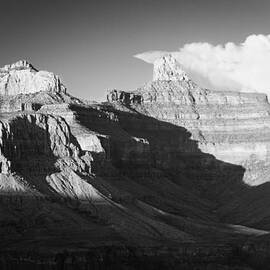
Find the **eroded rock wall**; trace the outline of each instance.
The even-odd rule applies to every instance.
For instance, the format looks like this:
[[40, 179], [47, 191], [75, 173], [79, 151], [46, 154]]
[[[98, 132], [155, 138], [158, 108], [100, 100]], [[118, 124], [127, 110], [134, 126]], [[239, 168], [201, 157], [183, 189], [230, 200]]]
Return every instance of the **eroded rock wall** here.
[[[84, 173], [86, 174], [91, 172], [91, 165], [92, 157], [90, 153], [81, 149], [75, 138], [71, 135], [70, 130], [63, 118], [59, 117], [41, 114], [22, 114], [1, 121], [0, 128], [1, 174], [2, 180], [16, 174], [22, 179], [38, 179], [39, 183], [32, 182], [33, 186], [41, 184], [41, 186], [48, 182], [51, 177], [57, 177], [54, 175], [58, 175], [59, 180], [68, 170], [70, 175], [72, 173]], [[1, 189], [5, 191], [7, 181], [1, 181]]]
[[[202, 152], [211, 154], [222, 161], [234, 164], [242, 165], [247, 169], [244, 177], [244, 181], [251, 185], [261, 184], [270, 180], [268, 176], [270, 160], [270, 106], [266, 95], [255, 93], [242, 93], [230, 91], [216, 91], [205, 89], [200, 87], [189, 78], [185, 74], [180, 65], [171, 55], [166, 55], [159, 59], [154, 64], [154, 76], [153, 81], [146, 84], [131, 94], [141, 96], [142, 104], [132, 104], [131, 107], [141, 113], [186, 129], [192, 133], [192, 139], [198, 142], [198, 147]], [[126, 105], [125, 100], [117, 100]]]

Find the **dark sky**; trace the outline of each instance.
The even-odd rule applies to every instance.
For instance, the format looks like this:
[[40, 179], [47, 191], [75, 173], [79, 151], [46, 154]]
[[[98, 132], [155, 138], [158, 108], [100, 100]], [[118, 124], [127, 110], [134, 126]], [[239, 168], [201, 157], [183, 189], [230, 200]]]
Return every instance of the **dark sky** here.
[[127, 90], [131, 90], [149, 80], [152, 75], [151, 66], [133, 57], [134, 54], [150, 50], [175, 50], [187, 43], [203, 41], [215, 44], [224, 43], [230, 41], [238, 43], [243, 41], [249, 34], [269, 34], [270, 30], [270, 0], [205, 0], [201, 1], [188, 0], [66, 0], [0, 0], [0, 36], [1, 40], [0, 59], [0, 66], [22, 59], [28, 60], [39, 69], [49, 70], [59, 75], [67, 86], [70, 93], [83, 98], [100, 100], [104, 98], [107, 89], [116, 88]]

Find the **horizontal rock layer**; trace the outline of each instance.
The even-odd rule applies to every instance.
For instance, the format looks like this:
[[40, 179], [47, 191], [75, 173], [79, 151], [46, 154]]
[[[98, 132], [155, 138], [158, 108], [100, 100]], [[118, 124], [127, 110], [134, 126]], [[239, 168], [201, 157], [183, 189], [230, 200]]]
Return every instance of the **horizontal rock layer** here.
[[[269, 106], [266, 95], [211, 91], [201, 88], [191, 81], [174, 60], [166, 57], [156, 63], [157, 79], [132, 92], [114, 90], [108, 93], [107, 102], [102, 103], [86, 102], [75, 98], [64, 92], [46, 91], [2, 97], [0, 105], [1, 112], [0, 135], [0, 235], [1, 239], [0, 250], [35, 250], [39, 247], [38, 253], [51, 251], [58, 254], [65, 250], [77, 250], [88, 251], [94, 247], [99, 255], [98, 247], [110, 246], [115, 247], [147, 247], [150, 254], [157, 247], [161, 246], [182, 248], [192, 253], [199, 252], [197, 247], [208, 252], [213, 261], [226, 255], [228, 243], [230, 256], [244, 247], [247, 239], [267, 234], [270, 229], [269, 216], [269, 188], [267, 184], [269, 172]], [[34, 69], [24, 62], [13, 67], [6, 66], [3, 73], [18, 69]], [[181, 252], [179, 260], [187, 258]], [[84, 255], [76, 258], [87, 259]], [[171, 255], [171, 250], [164, 253]], [[9, 263], [2, 260], [5, 266]], [[202, 257], [209, 258], [203, 253]]]
[[[260, 171], [268, 171], [270, 156], [270, 107], [266, 95], [262, 94], [213, 91], [201, 88], [191, 81], [162, 81], [153, 81], [136, 90], [133, 94], [141, 95], [142, 104], [130, 104], [139, 112], [174, 125], [186, 128], [192, 134], [192, 138], [197, 141], [198, 146], [203, 152], [211, 154], [221, 160], [235, 164], [244, 165], [247, 170], [244, 180], [248, 183], [254, 185], [269, 181], [268, 177], [262, 179]], [[258, 161], [255, 166], [250, 167], [254, 160]]]

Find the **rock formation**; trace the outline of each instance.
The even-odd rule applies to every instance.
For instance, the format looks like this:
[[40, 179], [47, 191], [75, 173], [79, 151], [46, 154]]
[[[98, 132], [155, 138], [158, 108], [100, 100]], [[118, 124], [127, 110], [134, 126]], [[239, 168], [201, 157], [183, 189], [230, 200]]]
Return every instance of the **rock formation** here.
[[153, 80], [156, 81], [188, 81], [189, 79], [187, 75], [184, 71], [179, 62], [170, 54], [160, 57], [154, 61]]
[[46, 104], [65, 103], [65, 102], [78, 104], [79, 103], [83, 103], [78, 99], [73, 97], [68, 94], [65, 87], [60, 80], [58, 76], [46, 71], [39, 71], [26, 61], [22, 60], [10, 65], [7, 65], [0, 69], [0, 113], [8, 112], [31, 111], [36, 111], [41, 108], [42, 105]]
[[109, 90], [107, 96], [107, 101], [110, 102], [116, 102], [118, 101], [126, 105], [127, 106], [134, 105], [138, 104], [136, 105], [142, 104], [143, 100], [142, 95], [138, 95], [134, 93], [131, 93], [123, 91], [113, 90]]
[[[0, 123], [0, 133], [1, 139], [0, 152], [1, 168], [0, 177], [7, 178], [14, 178], [17, 173], [26, 179], [42, 178], [42, 176], [48, 174], [48, 177], [42, 181], [51, 183], [51, 178], [54, 179], [58, 174], [59, 182], [64, 171], [70, 171], [70, 177], [72, 172], [77, 173], [90, 173], [92, 157], [90, 153], [86, 151], [82, 151], [73, 139], [68, 126], [62, 118], [42, 114], [30, 114], [26, 115], [19, 115], [13, 118], [6, 119]], [[32, 185], [36, 190], [35, 186], [42, 186], [46, 183], [35, 183], [33, 181]], [[63, 192], [63, 182], [58, 188], [57, 192]], [[5, 185], [1, 182], [1, 188], [4, 192], [6, 189]], [[14, 185], [14, 192], [19, 190]], [[70, 189], [75, 189], [75, 186], [71, 186]], [[18, 186], [21, 186], [21, 181]], [[41, 179], [36, 180], [40, 182]]]
[[140, 96], [143, 101], [143, 106], [135, 108], [153, 117], [185, 128], [191, 132], [192, 138], [198, 142], [199, 149], [206, 153], [212, 154], [217, 158], [223, 161], [241, 165], [246, 169], [244, 180], [248, 185], [257, 185], [270, 180], [268, 176], [270, 166], [270, 107], [266, 95], [254, 93], [244, 93], [225, 91], [216, 91], [201, 88], [192, 81], [187, 76], [182, 70], [176, 60], [170, 55], [168, 55], [156, 60], [154, 64], [154, 76], [153, 81], [146, 84], [142, 87], [137, 89], [133, 94]]
[[[165, 268], [174, 269], [181, 267], [188, 269], [235, 269], [248, 269], [244, 256], [256, 255], [259, 240], [270, 232], [269, 198], [270, 124], [270, 107], [266, 95], [253, 93], [220, 92], [201, 88], [187, 76], [180, 64], [169, 53], [154, 62], [154, 79], [143, 86], [131, 92], [113, 90], [108, 93], [106, 102], [100, 103], [82, 101], [68, 94], [57, 76], [51, 73], [38, 71], [24, 60], [0, 69], [0, 247], [0, 268], [37, 266], [41, 264], [49, 269], [62, 269], [66, 267], [104, 269], [110, 265], [120, 270], [124, 263], [131, 269], [152, 269], [161, 265]], [[249, 265], [257, 265], [257, 261], [252, 260]]]
[[10, 65], [7, 65], [0, 69], [0, 94], [2, 95], [9, 96], [21, 94], [25, 94], [34, 93], [42, 91], [51, 91], [58, 92], [65, 91], [65, 88], [61, 82], [59, 77], [50, 72], [44, 71], [38, 71], [30, 64], [27, 61], [23, 60]]

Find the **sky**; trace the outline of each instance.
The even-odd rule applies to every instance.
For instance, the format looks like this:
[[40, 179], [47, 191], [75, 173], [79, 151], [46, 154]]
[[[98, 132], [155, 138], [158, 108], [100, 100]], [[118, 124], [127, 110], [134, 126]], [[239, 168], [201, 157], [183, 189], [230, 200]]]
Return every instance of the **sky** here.
[[[221, 55], [226, 53], [226, 44], [230, 42], [235, 45], [233, 55], [237, 54], [249, 36], [260, 35], [254, 37], [267, 37], [270, 33], [270, 0], [207, 0], [201, 1], [195, 0], [79, 0], [0, 0], [0, 67], [24, 58], [32, 63], [38, 69], [47, 70], [59, 75], [71, 94], [83, 98], [93, 100], [103, 100], [106, 95], [106, 91], [110, 89], [133, 90], [150, 80], [152, 76], [152, 66], [132, 56], [140, 53], [152, 50], [187, 52], [183, 57], [189, 67], [203, 64], [198, 59], [203, 58], [204, 64], [214, 57], [215, 61], [211, 61], [211, 71], [220, 58], [217, 47], [221, 49]], [[263, 58], [262, 52], [259, 56], [260, 61], [254, 60], [259, 67]], [[241, 81], [249, 72], [241, 70]], [[198, 72], [206, 73], [210, 70], [206, 68]], [[253, 60], [249, 59], [248, 64], [252, 66]], [[254, 51], [262, 48], [254, 46]], [[238, 56], [229, 61], [237, 61]], [[229, 83], [223, 87], [232, 87]], [[242, 59], [246, 52], [241, 52]], [[220, 85], [224, 82], [219, 77]], [[216, 77], [215, 73], [210, 76]]]

